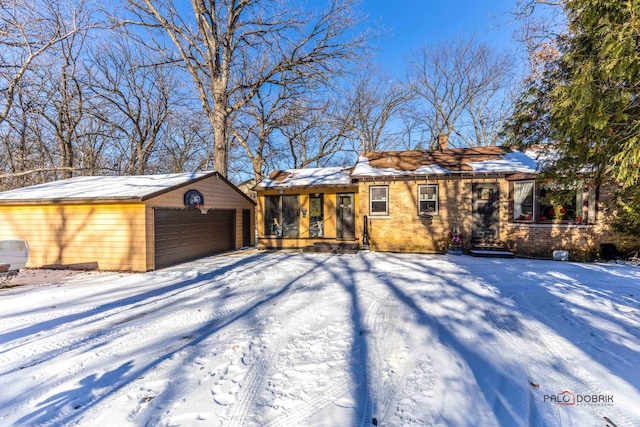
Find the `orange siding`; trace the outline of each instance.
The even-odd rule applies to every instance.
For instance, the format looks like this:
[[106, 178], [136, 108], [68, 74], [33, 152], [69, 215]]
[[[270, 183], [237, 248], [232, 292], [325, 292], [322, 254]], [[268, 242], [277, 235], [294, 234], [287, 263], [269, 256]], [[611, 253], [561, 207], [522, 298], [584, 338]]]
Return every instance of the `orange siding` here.
[[360, 211], [360, 198], [357, 187], [345, 187], [341, 188], [317, 188], [284, 190], [283, 195], [299, 195], [300, 209], [306, 208], [308, 212], [310, 195], [317, 193], [323, 194], [324, 234], [323, 238], [309, 238], [310, 214], [305, 217], [300, 214], [299, 233], [299, 238], [281, 238], [265, 236], [264, 211], [265, 196], [281, 194], [276, 190], [262, 190], [258, 191], [257, 223], [260, 248], [299, 248], [310, 246], [317, 242], [337, 239], [337, 219], [336, 214], [337, 194], [344, 193], [354, 193], [355, 240], [360, 241], [362, 236], [362, 217]]
[[146, 271], [144, 208], [142, 203], [136, 204], [87, 204], [65, 205], [5, 206], [0, 209], [0, 237], [5, 238], [27, 239], [31, 249], [30, 257], [27, 267], [39, 267], [51, 264], [71, 264], [97, 262], [100, 269], [142, 271]]

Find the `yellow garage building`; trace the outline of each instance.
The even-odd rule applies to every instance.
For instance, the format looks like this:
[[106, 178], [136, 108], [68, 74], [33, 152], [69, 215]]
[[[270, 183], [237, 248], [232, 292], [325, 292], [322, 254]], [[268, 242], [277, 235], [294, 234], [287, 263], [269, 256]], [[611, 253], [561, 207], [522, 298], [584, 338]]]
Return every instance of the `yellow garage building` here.
[[84, 176], [12, 190], [0, 193], [0, 239], [26, 239], [32, 250], [27, 267], [67, 266], [92, 267], [104, 270], [135, 271], [148, 271], [176, 264], [184, 261], [255, 244], [255, 202], [215, 171], [156, 175], [124, 176]]

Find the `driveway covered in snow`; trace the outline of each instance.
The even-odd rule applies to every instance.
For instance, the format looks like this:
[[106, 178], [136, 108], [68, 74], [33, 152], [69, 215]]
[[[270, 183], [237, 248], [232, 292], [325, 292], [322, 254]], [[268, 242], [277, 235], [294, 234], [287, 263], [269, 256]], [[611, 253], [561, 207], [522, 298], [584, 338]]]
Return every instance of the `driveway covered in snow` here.
[[380, 253], [340, 255], [248, 251], [198, 261], [146, 274], [82, 273], [57, 276], [50, 272], [25, 271], [16, 279], [34, 283], [0, 290], [0, 425], [175, 426], [379, 426], [424, 425], [470, 426], [563, 425], [569, 426], [616, 425], [640, 426], [640, 268], [634, 266]]

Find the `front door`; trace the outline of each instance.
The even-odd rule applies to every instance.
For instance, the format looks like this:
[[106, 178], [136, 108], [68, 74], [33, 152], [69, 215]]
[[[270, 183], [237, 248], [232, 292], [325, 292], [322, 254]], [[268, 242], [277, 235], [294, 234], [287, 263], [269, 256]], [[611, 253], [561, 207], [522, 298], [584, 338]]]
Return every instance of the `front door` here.
[[354, 194], [352, 193], [337, 194], [337, 238], [342, 239], [354, 239], [355, 237], [354, 204]]
[[488, 243], [497, 243], [499, 240], [499, 188], [497, 183], [478, 183], [473, 185], [473, 198], [472, 239], [475, 242]]

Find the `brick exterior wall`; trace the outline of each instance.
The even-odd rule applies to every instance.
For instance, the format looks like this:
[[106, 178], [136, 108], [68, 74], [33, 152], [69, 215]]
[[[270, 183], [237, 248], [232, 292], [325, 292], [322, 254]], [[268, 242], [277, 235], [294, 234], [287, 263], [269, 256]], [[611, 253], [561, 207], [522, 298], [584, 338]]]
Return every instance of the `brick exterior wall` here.
[[520, 224], [512, 223], [508, 224], [506, 242], [509, 249], [519, 255], [541, 257], [545, 258], [550, 256], [554, 250], [569, 250], [569, 258], [573, 260], [591, 261], [598, 258], [600, 250], [600, 244], [612, 242], [621, 253], [627, 253], [640, 248], [640, 239], [636, 237], [615, 231], [609, 225], [611, 219], [615, 214], [607, 204], [615, 188], [613, 185], [605, 185], [599, 188], [595, 209], [591, 209], [595, 214], [595, 219], [589, 218], [590, 225], [548, 224]]
[[[550, 258], [554, 250], [568, 250], [571, 260], [593, 260], [598, 256], [601, 243], [614, 243], [622, 253], [640, 248], [640, 239], [613, 231], [606, 223], [612, 214], [601, 201], [597, 201], [595, 221], [588, 225], [576, 224], [534, 224], [516, 223], [512, 220], [513, 210], [511, 206], [509, 182], [502, 178], [472, 179], [468, 178], [436, 179], [367, 180], [359, 182], [360, 212], [368, 217], [369, 244], [372, 250], [401, 252], [446, 253], [449, 242], [449, 232], [455, 229], [464, 234], [465, 251], [471, 249], [472, 216], [473, 212], [472, 191], [473, 183], [497, 183], [499, 190], [499, 240], [510, 250], [520, 256]], [[428, 222], [418, 215], [418, 185], [437, 184], [439, 189], [439, 212]], [[388, 214], [384, 217], [370, 214], [370, 186], [388, 186]], [[612, 191], [612, 187], [602, 187], [598, 200], [606, 200]]]
[[[455, 229], [462, 233], [467, 241], [471, 233], [472, 201], [472, 184], [484, 180], [447, 179], [449, 180], [421, 180], [371, 181], [360, 182], [361, 213], [368, 216], [370, 248], [374, 250], [398, 252], [412, 252], [445, 253], [449, 243], [449, 232]], [[439, 205], [438, 214], [433, 216], [431, 221], [427, 221], [418, 214], [418, 185], [437, 184]], [[370, 186], [388, 185], [389, 216], [370, 216]], [[503, 191], [508, 197], [508, 184], [504, 180], [500, 187], [501, 204]], [[487, 180], [488, 183], [496, 180]]]

